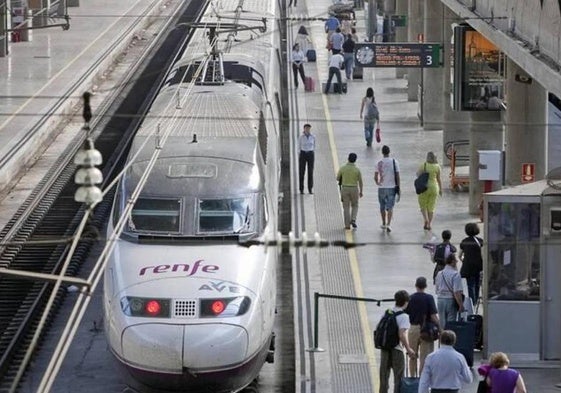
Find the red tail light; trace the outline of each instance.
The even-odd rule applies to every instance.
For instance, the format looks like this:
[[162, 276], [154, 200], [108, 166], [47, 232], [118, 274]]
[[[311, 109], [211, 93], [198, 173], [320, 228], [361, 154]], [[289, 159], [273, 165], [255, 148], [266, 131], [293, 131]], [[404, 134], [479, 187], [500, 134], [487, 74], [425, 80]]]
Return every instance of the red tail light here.
[[158, 300], [149, 300], [145, 305], [145, 309], [146, 313], [150, 316], [157, 316], [161, 311], [161, 306]]
[[217, 315], [223, 312], [225, 308], [226, 305], [225, 304], [222, 300], [216, 300], [212, 303], [211, 308], [212, 312], [216, 315]]

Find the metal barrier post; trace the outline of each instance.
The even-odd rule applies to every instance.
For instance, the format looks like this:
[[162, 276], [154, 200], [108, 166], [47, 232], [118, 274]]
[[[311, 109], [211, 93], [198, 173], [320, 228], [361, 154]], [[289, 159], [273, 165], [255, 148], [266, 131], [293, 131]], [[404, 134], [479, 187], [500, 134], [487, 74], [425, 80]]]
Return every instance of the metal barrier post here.
[[324, 352], [325, 350], [321, 348], [318, 347], [319, 333], [319, 309], [318, 307], [320, 294], [318, 292], [314, 292], [314, 338], [313, 347], [308, 349], [306, 349], [306, 351], [311, 352]]

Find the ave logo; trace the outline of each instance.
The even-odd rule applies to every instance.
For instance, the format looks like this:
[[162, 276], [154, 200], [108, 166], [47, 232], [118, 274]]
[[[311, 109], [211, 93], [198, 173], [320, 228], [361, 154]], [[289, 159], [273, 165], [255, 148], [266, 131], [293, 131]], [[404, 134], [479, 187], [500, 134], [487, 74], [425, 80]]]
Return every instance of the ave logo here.
[[207, 284], [203, 284], [198, 290], [224, 292], [222, 291], [227, 290], [231, 293], [240, 293], [240, 288], [237, 286], [232, 285], [228, 282], [224, 281], [216, 282], [212, 282], [212, 281]]

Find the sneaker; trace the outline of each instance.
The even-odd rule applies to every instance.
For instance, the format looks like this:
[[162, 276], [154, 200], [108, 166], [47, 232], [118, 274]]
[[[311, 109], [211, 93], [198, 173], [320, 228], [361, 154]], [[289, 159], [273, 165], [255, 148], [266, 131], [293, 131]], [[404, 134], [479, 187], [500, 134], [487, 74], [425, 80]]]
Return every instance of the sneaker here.
[[357, 225], [355, 221], [353, 221], [355, 220], [351, 221], [351, 226], [356, 229], [357, 227]]
[[387, 227], [386, 225], [386, 230], [388, 233], [392, 231], [391, 227], [388, 225]]
[[383, 223], [380, 227], [382, 230], [386, 230], [387, 226], [384, 224]]

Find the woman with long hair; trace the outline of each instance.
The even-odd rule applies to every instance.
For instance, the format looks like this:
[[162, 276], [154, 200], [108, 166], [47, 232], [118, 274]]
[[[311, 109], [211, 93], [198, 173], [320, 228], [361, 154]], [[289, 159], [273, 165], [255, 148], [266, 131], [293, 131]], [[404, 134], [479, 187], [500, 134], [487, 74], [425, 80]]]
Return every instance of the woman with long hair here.
[[426, 160], [419, 168], [417, 172], [417, 176], [426, 171], [429, 175], [426, 191], [418, 195], [418, 201], [421, 213], [424, 220], [424, 224], [423, 228], [426, 230], [431, 230], [432, 221], [434, 216], [437, 198], [442, 195], [442, 188], [440, 176], [441, 169], [436, 156], [432, 151], [427, 153]]
[[371, 146], [372, 144], [374, 130], [374, 126], [379, 129], [380, 118], [379, 120], [379, 113], [375, 99], [374, 90], [369, 86], [366, 91], [366, 95], [362, 99], [360, 111], [360, 118], [363, 119], [363, 112], [364, 114], [364, 133], [367, 146]]

